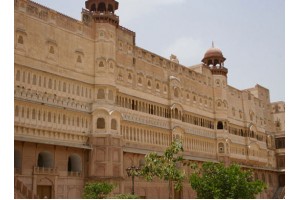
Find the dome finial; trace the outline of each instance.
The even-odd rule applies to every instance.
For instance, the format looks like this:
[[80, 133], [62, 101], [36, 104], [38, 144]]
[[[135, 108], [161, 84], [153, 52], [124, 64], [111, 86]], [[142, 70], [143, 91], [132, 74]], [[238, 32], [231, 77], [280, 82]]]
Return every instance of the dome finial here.
[[214, 48], [214, 41], [212, 41], [212, 48]]

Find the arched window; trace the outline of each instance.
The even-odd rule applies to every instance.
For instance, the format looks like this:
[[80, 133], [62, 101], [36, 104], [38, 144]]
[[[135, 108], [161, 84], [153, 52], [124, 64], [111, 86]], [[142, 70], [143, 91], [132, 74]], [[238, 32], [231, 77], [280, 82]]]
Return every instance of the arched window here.
[[98, 99], [105, 99], [105, 94], [104, 89], [98, 89], [97, 98]]
[[90, 11], [96, 11], [96, 6], [97, 5], [93, 4], [92, 3]]
[[160, 88], [159, 83], [156, 84], [156, 89], [159, 90]]
[[49, 51], [49, 53], [54, 54], [54, 47], [52, 46], [50, 46]]
[[130, 72], [128, 75], [128, 79], [131, 80], [132, 80], [132, 76]]
[[82, 63], [82, 60], [80, 55], [78, 55], [77, 58], [77, 63]]
[[108, 6], [108, 11], [111, 13], [115, 12], [114, 11], [113, 7], [110, 3]]
[[108, 97], [109, 100], [113, 100], [113, 91], [111, 90], [109, 90]]
[[142, 78], [140, 76], [138, 79], [138, 84], [142, 84]]
[[105, 119], [103, 118], [98, 118], [97, 121], [97, 129], [105, 129]]
[[15, 116], [18, 117], [19, 115], [19, 106], [16, 106], [15, 109]]
[[53, 157], [52, 153], [48, 152], [40, 152], [38, 156], [38, 160], [37, 163], [38, 167], [51, 168], [53, 168]]
[[14, 168], [17, 168], [15, 169], [20, 170], [22, 165], [22, 158], [21, 154], [19, 150], [14, 150]]
[[175, 108], [174, 113], [174, 117], [175, 119], [179, 119], [179, 114], [177, 113], [179, 113], [177, 108]]
[[111, 122], [111, 129], [113, 130], [117, 130], [117, 123], [116, 119], [112, 119]]
[[32, 83], [34, 85], [36, 85], [36, 75], [34, 73]]
[[148, 85], [147, 83], [148, 87], [151, 87], [151, 82], [152, 81], [148, 80]]
[[179, 96], [179, 90], [180, 89], [176, 88], [174, 90], [174, 95], [177, 99]]
[[25, 43], [24, 42], [23, 38], [20, 34], [18, 38], [18, 43], [21, 44]]
[[68, 172], [81, 172], [82, 170], [82, 168], [81, 157], [77, 155], [73, 154], [72, 156], [71, 154], [68, 158]]
[[36, 117], [36, 112], [34, 108], [32, 111], [32, 119], [35, 119]]
[[223, 125], [222, 121], [218, 121], [217, 125], [217, 129], [223, 129]]
[[66, 92], [66, 83], [64, 81], [63, 86], [63, 92]]
[[48, 88], [51, 89], [52, 89], [52, 79], [49, 79], [48, 82]]
[[224, 147], [224, 143], [219, 143], [218, 146], [219, 153], [224, 153], [225, 152]]
[[76, 94], [79, 96], [80, 94], [80, 89], [78, 85], [77, 86]]
[[48, 112], [48, 122], [51, 122], [51, 112]]
[[105, 3], [100, 3], [98, 6], [98, 11], [103, 12], [107, 11], [106, 10], [106, 8]]
[[16, 75], [16, 80], [19, 81], [20, 81], [20, 71], [18, 69]]
[[99, 67], [104, 67], [104, 62], [102, 61], [99, 62]]

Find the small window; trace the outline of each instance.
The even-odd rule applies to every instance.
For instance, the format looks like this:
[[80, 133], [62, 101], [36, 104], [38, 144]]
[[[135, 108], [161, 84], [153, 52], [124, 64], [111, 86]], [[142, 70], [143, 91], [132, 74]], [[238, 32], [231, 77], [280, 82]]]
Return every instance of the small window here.
[[219, 143], [218, 145], [219, 153], [224, 153], [225, 152], [224, 147], [224, 143]]
[[142, 85], [142, 78], [140, 76], [138, 79], [138, 84]]
[[108, 97], [109, 100], [113, 100], [114, 96], [113, 95], [113, 91], [111, 90], [109, 90]]
[[218, 121], [217, 125], [217, 129], [220, 129], [218, 130], [223, 129], [223, 125], [222, 121]]
[[117, 130], [117, 123], [116, 119], [112, 119], [111, 122], [111, 129], [113, 130]]
[[55, 52], [54, 51], [54, 47], [52, 46], [50, 46], [49, 51], [49, 53], [54, 54]]
[[22, 165], [22, 156], [20, 151], [18, 150], [14, 150], [14, 168], [15, 168], [19, 170], [21, 169]]
[[19, 107], [17, 105], [15, 108], [15, 116], [18, 117], [19, 115]]
[[156, 89], [159, 90], [160, 88], [159, 83], [156, 84]]
[[52, 89], [52, 79], [49, 79], [48, 82], [48, 88], [51, 89]]
[[104, 62], [102, 61], [99, 62], [99, 67], [104, 67]]
[[52, 113], [48, 112], [48, 122], [51, 122], [51, 114]]
[[174, 90], [174, 95], [177, 99], [179, 96], [179, 90], [180, 89], [176, 88]]
[[152, 81], [148, 80], [148, 85], [147, 83], [148, 87], [151, 87], [151, 82]]
[[23, 36], [20, 35], [18, 38], [18, 42], [19, 44], [23, 44], [24, 43]]
[[20, 71], [18, 69], [16, 75], [16, 80], [19, 81], [20, 81]]
[[32, 119], [35, 119], [36, 117], [36, 113], [35, 109], [33, 109], [32, 114]]
[[38, 167], [48, 168], [52, 168], [53, 166], [53, 155], [51, 153], [47, 152], [43, 152], [39, 153], [38, 157], [38, 161], [37, 163]]
[[34, 86], [35, 84], [36, 86], [36, 75], [34, 73], [33, 78], [32, 82]]
[[97, 99], [105, 99], [105, 93], [104, 89], [100, 89], [98, 90]]
[[78, 55], [77, 58], [77, 63], [82, 63], [82, 60], [80, 55]]
[[97, 129], [105, 129], [105, 119], [103, 118], [98, 118], [97, 121]]
[[81, 172], [82, 170], [82, 168], [81, 157], [77, 155], [70, 155], [68, 159], [68, 172]]
[[112, 71], [114, 67], [113, 63], [110, 63], [109, 66]]

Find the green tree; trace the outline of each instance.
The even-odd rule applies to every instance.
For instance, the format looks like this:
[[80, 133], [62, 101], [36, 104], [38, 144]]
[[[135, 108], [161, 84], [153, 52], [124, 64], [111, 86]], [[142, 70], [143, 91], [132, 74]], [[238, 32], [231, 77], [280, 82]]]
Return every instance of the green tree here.
[[176, 191], [180, 191], [182, 188], [182, 184], [185, 174], [183, 170], [178, 167], [179, 165], [183, 163], [183, 157], [178, 153], [183, 152], [183, 146], [181, 141], [177, 140], [172, 142], [172, 143], [165, 151], [161, 157], [155, 152], [150, 153], [145, 156], [145, 163], [141, 170], [141, 175], [145, 177], [147, 181], [152, 181], [154, 177], [158, 177], [160, 179], [168, 181], [169, 198], [173, 198], [173, 189], [172, 191], [173, 184]]
[[110, 183], [102, 182], [88, 182], [90, 183], [86, 183], [84, 187], [83, 196], [84, 199], [101, 199], [105, 198], [108, 194], [112, 192], [112, 191], [115, 187], [116, 186]]
[[236, 164], [233, 164], [226, 168], [223, 163], [218, 163], [204, 162], [201, 169], [194, 170], [196, 171], [190, 175], [190, 182], [192, 187], [197, 193], [197, 198], [208, 199], [236, 199], [240, 198], [247, 199], [251, 199], [255, 198], [255, 195], [259, 193], [266, 189], [266, 185], [263, 181], [253, 179], [253, 174], [251, 170], [241, 170], [240, 166]]

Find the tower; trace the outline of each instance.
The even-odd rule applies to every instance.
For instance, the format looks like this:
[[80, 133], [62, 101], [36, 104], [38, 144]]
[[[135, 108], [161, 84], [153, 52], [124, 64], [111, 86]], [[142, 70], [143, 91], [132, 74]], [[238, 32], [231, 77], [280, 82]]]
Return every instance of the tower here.
[[[114, 182], [123, 176], [123, 158], [122, 139], [120, 135], [120, 126], [121, 114], [115, 110], [115, 103], [117, 90], [115, 86], [115, 82], [116, 61], [117, 57], [116, 52], [118, 36], [119, 18], [115, 13], [118, 8], [118, 2], [114, 0], [89, 0], [85, 2], [86, 10], [82, 10], [82, 15], [83, 21], [93, 28], [94, 50], [94, 96], [92, 106], [92, 130], [89, 142], [93, 147], [89, 157], [89, 179], [99, 180], [104, 179]], [[118, 189], [122, 188], [120, 185]]]
[[227, 112], [228, 114], [227, 90], [227, 77], [228, 69], [224, 67], [224, 61], [227, 59], [223, 55], [222, 51], [219, 49], [214, 47], [214, 43], [212, 41], [212, 47], [207, 50], [202, 61], [210, 70], [212, 74], [212, 79], [213, 83], [212, 83], [214, 94], [214, 101], [215, 117], [216, 121], [215, 122], [215, 126], [217, 129], [217, 138], [218, 154], [219, 160], [228, 163], [229, 146], [230, 142], [228, 139], [228, 130], [227, 132], [228, 123], [227, 118], [228, 120]]

